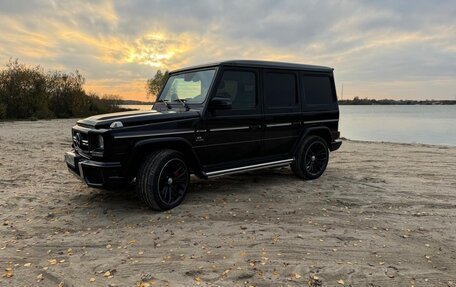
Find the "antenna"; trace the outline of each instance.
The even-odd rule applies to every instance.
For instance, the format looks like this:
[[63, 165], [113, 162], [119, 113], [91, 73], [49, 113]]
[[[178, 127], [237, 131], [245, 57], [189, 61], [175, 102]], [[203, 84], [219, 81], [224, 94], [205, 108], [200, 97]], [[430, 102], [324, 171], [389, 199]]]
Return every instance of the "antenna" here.
[[343, 100], [343, 82], [341, 85], [341, 100]]

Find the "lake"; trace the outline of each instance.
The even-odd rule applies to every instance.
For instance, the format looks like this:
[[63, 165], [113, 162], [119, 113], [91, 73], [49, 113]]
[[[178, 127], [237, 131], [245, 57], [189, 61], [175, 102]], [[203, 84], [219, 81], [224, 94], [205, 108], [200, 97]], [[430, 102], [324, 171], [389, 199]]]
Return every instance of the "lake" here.
[[340, 126], [341, 136], [351, 139], [358, 140], [381, 141], [404, 143], [418, 143], [456, 146], [456, 105], [384, 105], [386, 106], [377, 105], [367, 106], [343, 105], [340, 108]]
[[[382, 141], [402, 143], [417, 143], [456, 146], [456, 105], [371, 105], [367, 106], [349, 105], [340, 105], [340, 126], [341, 136], [346, 138], [355, 140]], [[132, 105], [125, 107], [143, 110], [149, 110], [151, 105]]]

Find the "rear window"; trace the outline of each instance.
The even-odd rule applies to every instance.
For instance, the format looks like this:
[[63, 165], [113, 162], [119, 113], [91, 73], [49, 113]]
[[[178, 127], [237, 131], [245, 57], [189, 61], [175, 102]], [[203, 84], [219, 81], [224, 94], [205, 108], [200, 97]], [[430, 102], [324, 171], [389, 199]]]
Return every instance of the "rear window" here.
[[323, 76], [303, 76], [303, 84], [304, 94], [306, 99], [306, 103], [310, 105], [326, 105], [334, 103], [334, 96], [333, 96], [331, 80], [329, 77]]
[[268, 72], [264, 72], [264, 95], [266, 107], [274, 109], [275, 108], [289, 107], [296, 106], [298, 102], [298, 99], [296, 85], [296, 77], [294, 73]]

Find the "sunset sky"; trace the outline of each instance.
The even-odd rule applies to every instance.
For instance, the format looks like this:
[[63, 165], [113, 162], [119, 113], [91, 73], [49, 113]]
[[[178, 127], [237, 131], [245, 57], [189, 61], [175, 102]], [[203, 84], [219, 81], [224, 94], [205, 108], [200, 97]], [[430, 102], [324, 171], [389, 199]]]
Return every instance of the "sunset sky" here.
[[159, 69], [164, 70], [229, 59], [259, 59], [323, 65], [334, 67], [340, 99], [340, 86], [344, 84], [344, 98], [360, 97], [406, 99], [456, 99], [456, 1], [282, 1], [276, 0], [208, 1], [125, 1], [69, 1], [1, 0], [0, 5], [0, 63], [5, 65], [11, 57], [25, 63], [68, 72], [79, 70], [86, 78], [86, 90], [104, 94], [117, 94], [126, 99], [146, 100], [145, 81]]

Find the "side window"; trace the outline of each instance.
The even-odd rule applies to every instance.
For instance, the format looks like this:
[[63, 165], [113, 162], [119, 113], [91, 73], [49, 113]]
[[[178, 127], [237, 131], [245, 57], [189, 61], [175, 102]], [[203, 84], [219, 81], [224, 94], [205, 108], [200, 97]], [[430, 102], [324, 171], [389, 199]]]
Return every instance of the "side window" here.
[[303, 75], [303, 85], [304, 93], [306, 100], [307, 105], [328, 105], [334, 103], [334, 98], [332, 88], [332, 84], [330, 78], [326, 76], [313, 76]]
[[271, 72], [264, 72], [264, 92], [265, 104], [267, 109], [284, 108], [295, 107], [298, 103], [298, 98], [296, 84], [296, 75], [293, 73]]
[[238, 110], [255, 109], [257, 104], [256, 81], [256, 73], [249, 71], [240, 71], [228, 70], [223, 73], [222, 78], [217, 89], [216, 97], [230, 98], [232, 103], [232, 110]]

